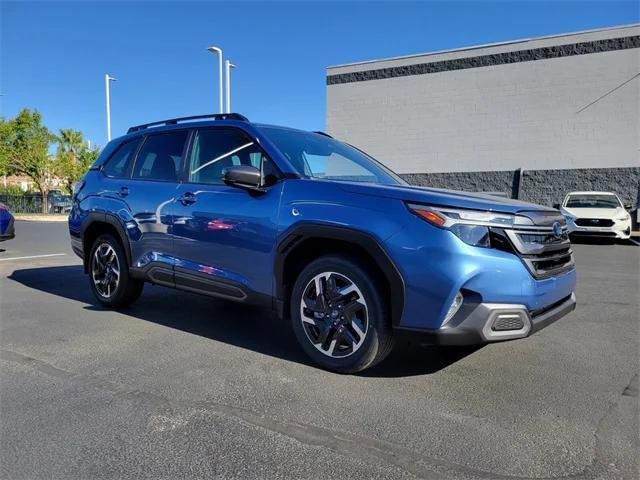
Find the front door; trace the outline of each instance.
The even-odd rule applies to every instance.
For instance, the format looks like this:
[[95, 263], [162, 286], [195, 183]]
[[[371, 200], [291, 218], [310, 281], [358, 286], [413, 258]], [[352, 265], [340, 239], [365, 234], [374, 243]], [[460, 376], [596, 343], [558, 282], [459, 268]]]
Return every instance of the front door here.
[[[176, 286], [186, 289], [242, 301], [253, 295], [257, 301], [269, 299], [272, 293], [273, 277], [273, 253], [277, 231], [277, 217], [282, 188], [276, 168], [252, 138], [240, 129], [224, 127], [212, 127], [195, 130], [185, 175], [188, 181], [179, 186], [173, 210], [174, 217], [172, 230], [177, 261], [175, 270]], [[264, 193], [257, 194], [225, 185], [222, 180], [225, 169], [235, 165], [253, 165], [263, 172]]]

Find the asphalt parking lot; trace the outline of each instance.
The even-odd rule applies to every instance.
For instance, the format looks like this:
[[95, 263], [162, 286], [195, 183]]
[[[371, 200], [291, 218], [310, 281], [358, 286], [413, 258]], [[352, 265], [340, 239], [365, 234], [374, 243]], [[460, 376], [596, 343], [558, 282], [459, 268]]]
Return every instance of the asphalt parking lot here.
[[263, 311], [200, 296], [149, 286], [136, 305], [120, 312], [103, 310], [94, 304], [78, 259], [70, 252], [65, 223], [16, 222], [17, 239], [0, 245], [0, 380], [0, 476], [13, 479], [184, 478], [638, 478], [639, 248], [634, 245], [576, 245], [578, 310], [527, 340], [490, 345], [482, 348], [430, 348], [402, 345], [385, 363], [359, 376], [340, 376], [315, 368], [305, 358], [288, 326]]

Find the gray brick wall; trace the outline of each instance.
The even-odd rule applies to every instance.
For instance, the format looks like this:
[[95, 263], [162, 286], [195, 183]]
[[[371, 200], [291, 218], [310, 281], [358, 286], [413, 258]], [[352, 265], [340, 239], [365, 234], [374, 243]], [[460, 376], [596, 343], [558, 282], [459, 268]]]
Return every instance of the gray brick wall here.
[[[562, 201], [567, 193], [573, 191], [608, 191], [617, 193], [625, 204], [632, 204], [635, 210], [640, 200], [640, 167], [613, 168], [534, 170], [524, 171], [521, 176], [515, 171], [460, 172], [442, 173], [404, 174], [401, 176], [410, 183], [415, 185], [475, 192], [502, 192], [513, 198], [549, 206]], [[520, 184], [518, 197], [518, 180]]]
[[501, 192], [506, 194], [512, 198], [517, 198], [517, 171], [490, 171], [488, 172], [463, 172], [441, 173], [400, 174], [406, 181], [413, 185], [440, 188], [473, 192]]

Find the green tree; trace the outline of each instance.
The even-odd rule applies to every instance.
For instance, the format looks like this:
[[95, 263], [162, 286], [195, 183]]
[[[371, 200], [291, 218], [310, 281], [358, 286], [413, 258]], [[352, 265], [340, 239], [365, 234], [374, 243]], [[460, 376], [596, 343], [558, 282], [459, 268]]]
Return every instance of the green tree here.
[[[8, 156], [3, 153], [3, 148], [0, 144], [0, 176], [7, 176], [12, 174], [12, 170], [10, 167]], [[7, 122], [4, 118], [0, 118], [0, 142], [3, 143], [10, 137], [10, 131], [11, 127], [8, 121]]]
[[47, 197], [50, 189], [55, 168], [55, 159], [49, 155], [49, 147], [54, 139], [47, 127], [42, 124], [42, 118], [39, 112], [25, 108], [13, 119], [0, 121], [0, 165], [13, 173], [24, 175], [32, 180], [43, 197], [42, 207], [43, 213], [47, 213]]
[[73, 186], [88, 170], [98, 157], [100, 151], [99, 147], [89, 148], [87, 144], [82, 140], [82, 134], [76, 131], [80, 136], [81, 141], [78, 146], [73, 148], [73, 154], [69, 155], [69, 148], [60, 144], [58, 150], [57, 155], [58, 159], [56, 173], [60, 178], [64, 179], [64, 187], [67, 192], [71, 193]]
[[83, 134], [79, 131], [74, 130], [69, 128], [70, 129], [60, 129], [59, 134], [56, 138], [58, 145], [58, 156], [59, 160], [62, 155], [66, 155], [69, 163], [75, 163], [77, 160], [78, 151], [84, 146]]

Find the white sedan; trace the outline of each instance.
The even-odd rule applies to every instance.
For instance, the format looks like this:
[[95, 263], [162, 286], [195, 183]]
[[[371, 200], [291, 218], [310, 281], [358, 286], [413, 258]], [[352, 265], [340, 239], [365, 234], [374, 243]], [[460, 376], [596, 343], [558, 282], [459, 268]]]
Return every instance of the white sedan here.
[[614, 239], [629, 239], [631, 232], [631, 217], [616, 194], [608, 192], [570, 192], [565, 198], [560, 209], [567, 219], [568, 229], [571, 235], [602, 237]]

